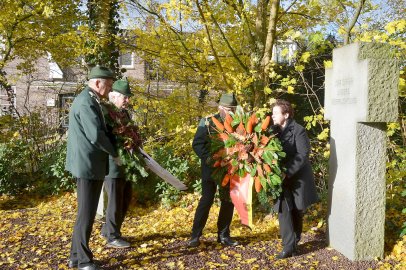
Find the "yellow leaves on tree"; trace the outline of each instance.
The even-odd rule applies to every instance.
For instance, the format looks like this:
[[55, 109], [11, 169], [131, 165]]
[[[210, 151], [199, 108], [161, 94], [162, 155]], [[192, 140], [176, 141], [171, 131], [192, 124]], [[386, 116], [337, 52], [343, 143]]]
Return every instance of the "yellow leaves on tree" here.
[[400, 20], [390, 22], [385, 26], [385, 30], [390, 34], [394, 34], [396, 32], [403, 32], [406, 27], [406, 20], [404, 19]]

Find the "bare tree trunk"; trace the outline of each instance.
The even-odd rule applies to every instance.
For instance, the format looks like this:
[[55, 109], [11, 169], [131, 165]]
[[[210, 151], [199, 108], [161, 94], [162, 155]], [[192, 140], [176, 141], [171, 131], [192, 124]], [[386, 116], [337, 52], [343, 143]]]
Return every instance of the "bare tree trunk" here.
[[344, 41], [344, 45], [346, 45], [350, 43], [351, 33], [351, 31], [355, 25], [360, 15], [362, 9], [365, 3], [365, 0], [361, 0], [357, 9], [351, 21], [346, 29], [345, 34]]
[[15, 114], [19, 119], [21, 116], [16, 107], [12, 101], [13, 101], [14, 96], [14, 92], [11, 86], [8, 81], [6, 72], [0, 68], [0, 88], [3, 88], [5, 91], [7, 95], [7, 100], [10, 104], [10, 106], [8, 109], [8, 113], [12, 115]]
[[[262, 1], [260, 0], [258, 4], [258, 14], [256, 22], [257, 44], [258, 49], [261, 53], [261, 55], [256, 55], [252, 65], [254, 69], [258, 71], [258, 76], [254, 86], [254, 100], [253, 105], [258, 106], [263, 103], [265, 98], [264, 89], [267, 85], [269, 80], [269, 72], [272, 56], [272, 49], [276, 39], [276, 27], [277, 23], [280, 0], [272, 0], [269, 14], [268, 25], [267, 22], [267, 7], [268, 1]], [[266, 4], [266, 6], [262, 5]]]
[[88, 46], [93, 48], [95, 52], [91, 55], [87, 55], [86, 61], [89, 68], [98, 64], [106, 66], [113, 70], [117, 77], [121, 77], [121, 72], [118, 61], [119, 55], [119, 50], [115, 39], [118, 33], [119, 35], [118, 11], [119, 5], [118, 0], [89, 0], [87, 4], [88, 11], [88, 21], [90, 29], [97, 33], [99, 40], [88, 43]]
[[267, 8], [269, 1], [270, 0], [258, 0], [258, 11], [255, 23], [255, 28], [256, 42], [257, 50], [261, 53], [263, 53], [265, 44], [266, 36], [264, 29], [266, 29], [267, 12]]
[[275, 43], [276, 37], [276, 30], [277, 20], [280, 2], [280, 0], [273, 0], [271, 6], [268, 28], [265, 45], [264, 55], [261, 62], [261, 66], [263, 70], [263, 79], [266, 85], [269, 79], [269, 75], [270, 65], [272, 57], [272, 50]]
[[251, 69], [258, 72], [254, 75], [255, 79], [250, 88], [250, 93], [247, 95], [250, 97], [249, 102], [252, 106], [256, 106], [263, 98], [263, 92], [264, 86], [262, 78], [261, 65], [261, 60], [263, 56], [264, 52], [266, 36], [265, 33], [267, 17], [267, 7], [270, 0], [258, 0], [257, 9], [257, 14], [255, 22], [255, 27], [254, 36], [255, 44], [253, 44], [251, 55]]

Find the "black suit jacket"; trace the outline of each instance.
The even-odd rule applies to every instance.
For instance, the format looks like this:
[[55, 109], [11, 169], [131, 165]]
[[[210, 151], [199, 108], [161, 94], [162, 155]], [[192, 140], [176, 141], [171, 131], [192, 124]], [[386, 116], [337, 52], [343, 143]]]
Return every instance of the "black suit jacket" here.
[[[212, 120], [210, 115], [201, 119], [193, 140], [192, 145], [193, 149], [197, 155], [201, 160], [202, 181], [213, 181], [211, 174], [213, 169], [208, 159], [211, 155], [210, 150], [210, 142], [211, 144], [210, 136], [217, 133], [214, 128], [214, 124]], [[215, 113], [214, 117], [220, 120], [220, 115]]]
[[316, 191], [314, 177], [309, 159], [310, 147], [310, 142], [303, 126], [297, 123], [290, 118], [285, 128], [280, 132], [278, 136], [281, 141], [286, 156], [281, 165], [286, 168], [286, 177], [283, 182], [283, 191], [281, 197], [277, 199], [274, 210], [279, 211], [280, 207], [280, 203], [284, 198], [287, 203], [290, 210], [293, 208], [293, 204], [299, 210], [304, 210], [312, 204], [318, 202], [319, 198]]

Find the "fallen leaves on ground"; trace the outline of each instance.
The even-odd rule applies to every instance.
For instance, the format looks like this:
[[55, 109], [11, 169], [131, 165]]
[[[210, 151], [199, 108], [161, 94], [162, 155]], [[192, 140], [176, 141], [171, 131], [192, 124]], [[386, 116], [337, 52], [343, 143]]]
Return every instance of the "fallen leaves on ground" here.
[[[96, 261], [105, 269], [347, 269], [405, 269], [406, 265], [405, 253], [406, 245], [406, 238], [396, 242], [392, 249], [387, 251], [385, 259], [360, 262], [352, 262], [333, 249], [326, 246], [324, 215], [321, 204], [314, 206], [305, 219], [304, 234], [298, 248], [298, 256], [283, 260], [276, 260], [275, 256], [281, 249], [281, 242], [278, 236], [278, 222], [276, 217], [272, 215], [255, 217], [253, 231], [239, 224], [237, 216], [233, 219], [231, 234], [241, 243], [236, 247], [224, 247], [216, 242], [216, 225], [219, 206], [213, 205], [200, 247], [190, 249], [185, 246], [189, 236], [198, 199], [198, 195], [189, 194], [182, 199], [181, 205], [170, 210], [156, 206], [133, 206], [126, 219], [122, 231], [124, 236], [133, 246], [128, 249], [113, 249], [105, 247], [105, 241], [100, 236], [101, 221], [96, 221], [90, 243]], [[74, 194], [68, 193], [62, 196], [45, 198], [20, 198], [0, 197], [0, 269], [68, 269], [66, 263], [69, 253], [72, 230], [76, 212], [76, 200]]]

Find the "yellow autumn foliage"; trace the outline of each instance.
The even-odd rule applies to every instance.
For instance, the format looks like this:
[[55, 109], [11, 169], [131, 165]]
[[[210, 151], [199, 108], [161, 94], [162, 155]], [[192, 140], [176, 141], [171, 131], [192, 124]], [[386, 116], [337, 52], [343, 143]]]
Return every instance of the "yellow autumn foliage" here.
[[[352, 263], [332, 248], [324, 248], [331, 255], [328, 259], [319, 256], [320, 248], [312, 247], [313, 243], [310, 239], [325, 231], [326, 225], [324, 219], [326, 212], [325, 206], [318, 204], [314, 205], [305, 218], [303, 246], [313, 251], [302, 253], [292, 263], [287, 260], [275, 261], [275, 252], [281, 249], [281, 243], [278, 234], [278, 220], [274, 214], [257, 216], [254, 220], [254, 227], [252, 231], [240, 225], [236, 215], [233, 220], [230, 233], [243, 243], [235, 248], [225, 248], [216, 242], [217, 228], [216, 224], [219, 207], [217, 203], [213, 205], [200, 247], [192, 249], [186, 248], [186, 242], [189, 236], [199, 195], [195, 194], [186, 194], [178, 206], [168, 210], [155, 205], [142, 206], [133, 204], [122, 228], [122, 234], [133, 244], [130, 249], [123, 250], [109, 249], [105, 247], [105, 240], [99, 237], [101, 222], [96, 221], [90, 243], [96, 259], [101, 262], [102, 266], [114, 269], [193, 269], [196, 262], [196, 268], [213, 269], [234, 269], [236, 263], [243, 269], [265, 269], [270, 264], [286, 269], [295, 265], [309, 269], [321, 267], [339, 267], [339, 262]], [[0, 244], [0, 269], [67, 269], [66, 260], [69, 253], [72, 229], [76, 213], [76, 198], [73, 194], [67, 193], [63, 196], [42, 198], [29, 196], [17, 198], [2, 196], [0, 200], [0, 235], [2, 240]], [[400, 269], [405, 263], [405, 236], [394, 244], [393, 248], [386, 253], [386, 258], [379, 260], [375, 265], [381, 269]]]

